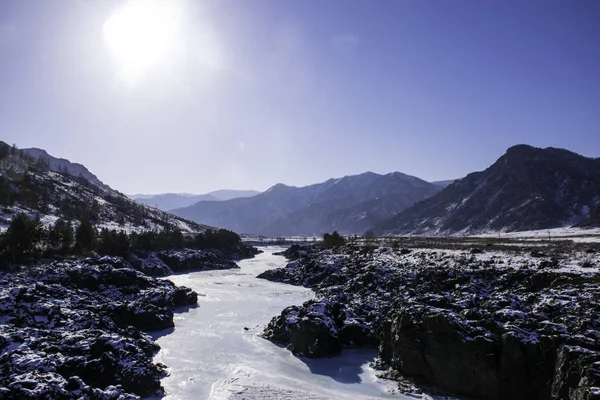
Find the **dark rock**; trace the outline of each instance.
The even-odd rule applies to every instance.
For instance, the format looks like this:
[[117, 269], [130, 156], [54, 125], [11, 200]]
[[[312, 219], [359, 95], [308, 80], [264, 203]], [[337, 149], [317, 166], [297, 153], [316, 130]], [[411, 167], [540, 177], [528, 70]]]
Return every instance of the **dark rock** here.
[[164, 262], [174, 273], [184, 272], [238, 268], [236, 264], [228, 258], [224, 257], [220, 252], [212, 251], [184, 249], [182, 250], [170, 250], [162, 251], [157, 253], [158, 258]]
[[257, 276], [257, 278], [263, 279], [276, 282], [286, 282], [286, 279], [288, 275], [287, 273], [288, 271], [284, 268], [276, 268], [278, 269], [269, 270], [265, 271]]
[[[289, 307], [271, 321], [264, 333], [265, 338], [288, 345], [293, 351], [315, 357], [333, 355], [345, 346], [379, 346], [379, 358], [375, 364], [389, 369], [388, 375], [409, 377], [421, 385], [434, 386], [443, 393], [485, 399], [597, 399], [600, 385], [600, 300], [599, 276], [593, 268], [585, 272], [564, 268], [554, 257], [533, 262], [521, 253], [515, 261], [508, 252], [503, 257], [477, 252], [466, 258], [464, 253], [412, 249], [409, 255], [370, 246], [348, 245], [336, 253], [308, 249], [284, 268], [262, 274], [265, 278], [314, 288], [318, 298], [302, 305]], [[566, 266], [581, 258], [579, 251], [571, 254], [565, 250], [560, 259]], [[551, 268], [541, 270], [534, 266], [541, 262], [551, 262]]]
[[164, 366], [152, 363], [152, 356], [159, 348], [151, 338], [140, 331], [173, 327], [173, 307], [197, 304], [197, 294], [189, 289], [175, 286], [172, 282], [148, 277], [133, 269], [125, 268], [127, 261], [113, 258], [92, 258], [81, 261], [52, 262], [4, 277], [0, 281], [0, 312], [3, 322], [0, 326], [0, 392], [4, 398], [48, 398], [133, 399], [161, 392], [160, 379], [165, 373]]
[[331, 304], [326, 301], [310, 300], [301, 308], [294, 306], [286, 308], [279, 317], [274, 318], [268, 325], [265, 331], [264, 336], [275, 342], [287, 344], [292, 352], [309, 357], [323, 357], [335, 355], [340, 352], [342, 346], [337, 329], [338, 325], [333, 316], [333, 310]]

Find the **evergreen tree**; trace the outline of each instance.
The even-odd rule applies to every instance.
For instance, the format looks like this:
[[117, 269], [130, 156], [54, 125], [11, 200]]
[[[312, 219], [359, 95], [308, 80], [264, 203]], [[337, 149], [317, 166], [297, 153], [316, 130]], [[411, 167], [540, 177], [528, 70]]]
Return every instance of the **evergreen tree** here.
[[88, 253], [93, 250], [94, 250], [96, 242], [96, 230], [92, 225], [89, 219], [83, 219], [77, 229], [75, 233], [75, 249], [78, 254], [84, 254]]
[[124, 256], [128, 253], [130, 246], [130, 241], [126, 233], [122, 231], [117, 232], [117, 231], [105, 229], [102, 229], [100, 236], [100, 243], [98, 247], [99, 254], [103, 254], [115, 256]]
[[50, 201], [47, 189], [45, 187], [42, 193], [42, 194], [42, 195], [38, 204], [40, 212], [44, 213], [45, 214], [49, 213], [50, 210], [49, 205]]
[[326, 233], [323, 236], [323, 247], [327, 249], [331, 249], [340, 247], [344, 245], [345, 241], [344, 237], [340, 235], [336, 230], [332, 234]]
[[37, 222], [23, 213], [19, 213], [13, 217], [9, 226], [4, 236], [4, 241], [13, 262], [17, 262], [23, 259], [25, 255], [30, 254], [34, 250], [36, 243], [39, 239], [39, 234], [38, 229], [40, 228]]
[[234, 247], [241, 242], [241, 237], [236, 233], [223, 228], [216, 231], [212, 230], [207, 230], [203, 233], [198, 234], [195, 238], [195, 247], [199, 249], [225, 249]]
[[61, 218], [59, 218], [55, 223], [53, 227], [49, 230], [48, 235], [48, 244], [51, 250], [59, 250], [62, 252], [67, 253], [70, 249], [73, 244], [74, 238], [74, 233], [73, 228], [69, 222]]
[[74, 242], [74, 231], [73, 227], [69, 221], [65, 221], [63, 227], [62, 226], [61, 243], [61, 251], [65, 252], [69, 251]]
[[7, 158], [10, 154], [10, 146], [4, 143], [0, 143], [0, 161], [1, 161]]
[[14, 204], [15, 197], [15, 193], [8, 180], [3, 177], [0, 177], [0, 204], [7, 206]]
[[57, 249], [61, 246], [62, 238], [62, 233], [64, 221], [60, 217], [55, 223], [53, 227], [49, 230], [48, 237], [48, 244], [51, 249]]

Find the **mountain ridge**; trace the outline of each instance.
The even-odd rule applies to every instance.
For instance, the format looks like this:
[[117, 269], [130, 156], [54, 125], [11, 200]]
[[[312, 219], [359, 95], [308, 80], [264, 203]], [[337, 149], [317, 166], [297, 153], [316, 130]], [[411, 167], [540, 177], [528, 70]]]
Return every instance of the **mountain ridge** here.
[[[188, 233], [199, 233], [211, 228], [135, 202], [97, 179], [85, 166], [52, 156], [42, 149], [18, 149], [0, 141], [0, 224], [0, 228], [7, 226], [14, 215], [24, 213], [32, 216], [39, 215], [42, 222], [46, 224], [52, 224], [59, 218], [78, 221], [90, 219], [97, 228], [105, 228], [130, 232], [140, 232], [148, 230], [175, 229]], [[90, 181], [87, 176], [93, 177]]]
[[429, 234], [433, 235], [466, 234], [501, 231], [517, 231], [543, 229], [574, 225], [588, 218], [591, 210], [600, 205], [600, 158], [585, 157], [565, 149], [549, 147], [544, 149], [522, 144], [511, 147], [489, 167], [483, 171], [473, 172], [451, 184], [434, 196], [410, 207], [391, 218], [376, 225], [375, 231], [382, 234]]
[[[259, 195], [245, 199], [235, 199], [224, 202], [201, 201], [189, 207], [172, 210], [174, 214], [190, 219], [240, 232], [271, 236], [306, 236], [321, 235], [325, 232], [336, 230], [346, 234], [361, 234], [383, 215], [387, 216], [417, 201], [430, 196], [441, 189], [436, 186], [418, 178], [397, 172], [381, 175], [369, 171], [361, 174], [329, 179], [323, 182], [301, 187], [296, 187], [278, 183]], [[369, 216], [363, 223], [356, 223], [357, 219], [365, 218]], [[381, 208], [392, 209], [384, 212]], [[381, 196], [380, 201], [374, 201]], [[350, 218], [353, 214], [357, 218]], [[371, 211], [370, 206], [376, 209]]]
[[223, 189], [201, 194], [177, 193], [145, 194], [129, 195], [128, 197], [140, 203], [166, 211], [178, 208], [186, 207], [201, 201], [225, 201], [237, 198], [254, 196], [262, 192], [251, 190], [242, 190]]
[[89, 181], [99, 185], [106, 186], [97, 176], [90, 171], [83, 164], [72, 162], [67, 159], [55, 157], [49, 154], [46, 150], [34, 147], [32, 148], [28, 148], [22, 149], [23, 152], [37, 160], [43, 159], [53, 171], [60, 172], [64, 171], [74, 177], [82, 176]]

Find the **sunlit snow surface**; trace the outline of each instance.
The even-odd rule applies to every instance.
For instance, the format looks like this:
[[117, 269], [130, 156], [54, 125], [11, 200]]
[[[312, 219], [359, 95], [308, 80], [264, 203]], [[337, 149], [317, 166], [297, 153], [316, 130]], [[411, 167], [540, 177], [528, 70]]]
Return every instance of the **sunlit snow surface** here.
[[314, 296], [309, 289], [254, 278], [261, 272], [285, 265], [285, 258], [271, 254], [282, 249], [271, 247], [255, 258], [239, 262], [240, 270], [207, 271], [169, 277], [177, 284], [191, 287], [200, 294], [199, 307], [175, 315], [175, 330], [162, 333], [158, 341], [161, 348], [154, 361], [166, 364], [170, 375], [161, 381], [169, 399], [340, 399], [373, 399], [380, 398], [415, 399], [397, 394], [395, 383], [375, 378], [375, 372], [366, 365], [375, 355], [375, 349], [344, 350], [339, 357], [318, 360], [294, 357], [289, 351], [259, 337], [263, 327], [286, 306], [300, 304]]

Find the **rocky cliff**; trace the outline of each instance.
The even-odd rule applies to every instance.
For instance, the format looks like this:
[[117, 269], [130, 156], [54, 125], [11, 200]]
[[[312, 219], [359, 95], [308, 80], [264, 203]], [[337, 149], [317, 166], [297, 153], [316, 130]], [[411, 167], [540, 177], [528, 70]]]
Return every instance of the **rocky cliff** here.
[[285, 253], [292, 259], [286, 267], [264, 273], [262, 278], [312, 287], [318, 297], [300, 306], [288, 307], [266, 327], [264, 335], [268, 339], [288, 345], [292, 351], [310, 357], [333, 356], [347, 346], [379, 345], [379, 357], [375, 364], [387, 371], [388, 376], [409, 380], [422, 388], [462, 396], [485, 399], [597, 399], [600, 395], [600, 323], [597, 316], [600, 311], [600, 259], [598, 245], [550, 242], [542, 246], [508, 241], [496, 245], [487, 240], [480, 243], [484, 248], [452, 242], [407, 248], [405, 243], [349, 245], [335, 253], [314, 248], [294, 248]]

